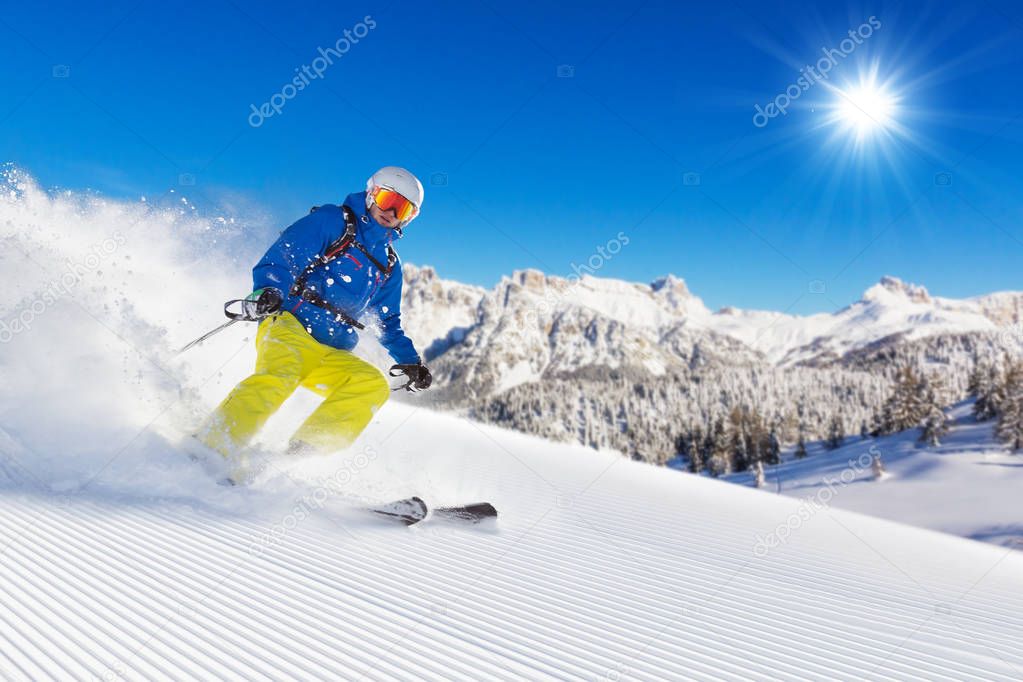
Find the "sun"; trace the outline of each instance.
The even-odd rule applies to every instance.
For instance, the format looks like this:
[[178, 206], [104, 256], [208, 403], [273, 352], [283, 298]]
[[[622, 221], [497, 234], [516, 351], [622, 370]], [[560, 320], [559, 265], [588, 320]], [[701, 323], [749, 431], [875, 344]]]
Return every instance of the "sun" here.
[[859, 139], [891, 129], [894, 125], [897, 112], [897, 99], [883, 87], [870, 80], [851, 87], [834, 88], [835, 100], [835, 120], [855, 135]]

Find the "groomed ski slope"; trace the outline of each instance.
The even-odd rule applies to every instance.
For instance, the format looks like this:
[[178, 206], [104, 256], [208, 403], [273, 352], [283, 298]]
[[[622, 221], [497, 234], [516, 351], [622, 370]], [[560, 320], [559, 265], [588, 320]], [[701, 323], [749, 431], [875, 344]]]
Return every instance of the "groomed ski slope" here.
[[[497, 527], [474, 528], [428, 521], [407, 529], [365, 517], [312, 481], [343, 466], [339, 457], [272, 468], [247, 489], [223, 488], [195, 478], [187, 492], [141, 495], [100, 486], [65, 495], [33, 490], [10, 465], [0, 500], [0, 672], [5, 679], [354, 679], [509, 680], [513, 679], [702, 680], [1019, 680], [1023, 674], [1023, 553], [851, 513], [824, 509], [800, 517], [800, 501], [512, 433], [394, 402], [387, 405], [344, 464], [353, 490], [382, 497], [418, 492], [435, 504], [488, 498], [502, 511]], [[160, 456], [153, 465], [178, 480], [192, 475], [195, 465]], [[788, 523], [787, 541], [767, 550], [766, 538]], [[307, 515], [294, 498], [305, 492]]]

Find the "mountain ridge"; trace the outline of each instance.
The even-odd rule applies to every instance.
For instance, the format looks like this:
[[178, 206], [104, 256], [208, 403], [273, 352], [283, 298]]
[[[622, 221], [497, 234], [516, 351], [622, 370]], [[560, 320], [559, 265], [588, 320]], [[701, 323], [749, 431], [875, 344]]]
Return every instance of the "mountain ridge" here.
[[681, 277], [666, 275], [646, 284], [590, 276], [562, 277], [532, 269], [515, 271], [487, 290], [440, 278], [434, 269], [412, 267], [403, 320], [409, 334], [421, 345], [437, 379], [431, 400], [440, 407], [462, 410], [477, 419], [560, 440], [574, 440], [596, 447], [612, 447], [647, 461], [661, 462], [670, 457], [674, 435], [686, 425], [716, 420], [738, 406], [756, 410], [787, 427], [780, 437], [790, 443], [799, 435], [820, 438], [837, 413], [848, 432], [858, 432], [884, 401], [891, 377], [900, 365], [909, 364], [940, 374], [949, 403], [965, 397], [967, 376], [976, 356], [993, 357], [1023, 351], [1023, 292], [997, 292], [963, 300], [932, 296], [925, 287], [885, 275], [858, 300], [834, 312], [802, 316], [729, 307], [712, 313]]

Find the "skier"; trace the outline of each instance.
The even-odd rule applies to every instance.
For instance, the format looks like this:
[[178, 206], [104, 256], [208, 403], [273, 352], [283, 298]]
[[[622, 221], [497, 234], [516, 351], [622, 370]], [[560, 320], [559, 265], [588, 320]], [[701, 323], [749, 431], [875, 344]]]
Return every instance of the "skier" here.
[[391, 388], [381, 371], [352, 353], [358, 342], [358, 330], [366, 326], [358, 319], [367, 312], [379, 319], [380, 341], [397, 364], [390, 368], [391, 376], [406, 376], [408, 390], [427, 389], [433, 377], [400, 325], [402, 268], [392, 243], [421, 210], [424, 190], [418, 179], [406, 169], [392, 166], [381, 168], [368, 179], [365, 192], [350, 194], [341, 205], [321, 205], [286, 229], [253, 269], [254, 291], [245, 299], [261, 319], [256, 336], [256, 372], [237, 385], [212, 414], [197, 436], [202, 443], [227, 458], [236, 479], [246, 468], [245, 446], [300, 384], [325, 398], [292, 436], [287, 449], [288, 454], [323, 453], [349, 447], [388, 397]]

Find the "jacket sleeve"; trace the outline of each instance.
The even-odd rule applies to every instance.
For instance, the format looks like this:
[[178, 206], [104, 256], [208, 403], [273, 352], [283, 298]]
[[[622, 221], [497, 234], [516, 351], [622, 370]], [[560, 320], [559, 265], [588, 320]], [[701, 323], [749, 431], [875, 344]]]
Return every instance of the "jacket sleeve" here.
[[295, 280], [308, 264], [323, 254], [329, 245], [339, 234], [338, 230], [343, 230], [343, 217], [338, 221], [336, 206], [324, 206], [297, 221], [287, 228], [269, 248], [261, 259], [253, 269], [253, 290], [268, 287], [274, 287], [281, 290], [287, 300], [289, 291]]
[[401, 327], [400, 312], [402, 285], [402, 272], [400, 260], [395, 265], [391, 275], [370, 302], [370, 308], [375, 311], [381, 322], [380, 342], [387, 350], [397, 364], [419, 364], [421, 359], [412, 342]]

